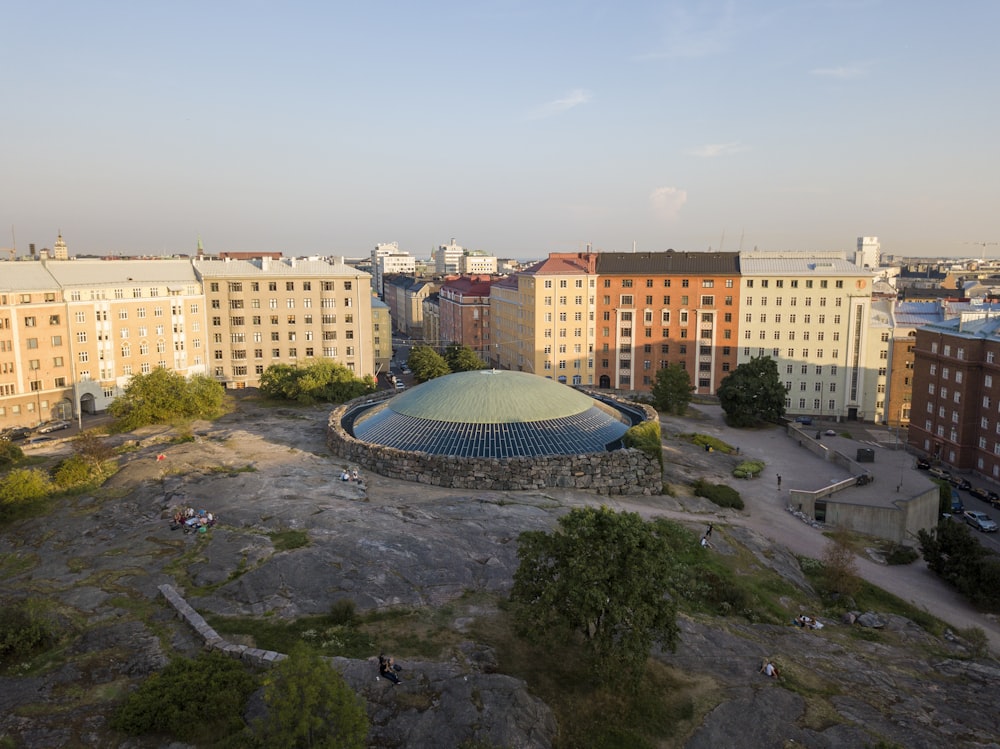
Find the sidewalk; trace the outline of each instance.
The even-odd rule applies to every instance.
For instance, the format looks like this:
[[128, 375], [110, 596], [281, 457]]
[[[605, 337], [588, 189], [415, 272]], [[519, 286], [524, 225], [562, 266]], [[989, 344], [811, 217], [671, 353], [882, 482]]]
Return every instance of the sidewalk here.
[[[747, 509], [735, 524], [745, 525], [796, 554], [817, 558], [821, 557], [827, 542], [821, 531], [800, 521], [786, 509], [790, 488], [813, 488], [850, 475], [845, 470], [802, 449], [779, 427], [756, 430], [733, 429], [725, 424], [721, 407], [708, 405], [691, 406], [705, 415], [706, 419], [695, 423], [663, 415], [661, 421], [677, 431], [696, 431], [715, 436], [731, 445], [740, 447], [741, 454], [764, 461], [767, 465], [759, 478], [738, 484]], [[922, 559], [905, 566], [880, 565], [867, 558], [857, 557], [858, 572], [863, 578], [960, 629], [978, 627], [985, 631], [995, 652], [1000, 652], [1000, 623], [977, 611], [952, 588], [927, 569]], [[777, 477], [782, 476], [781, 491], [777, 487]]]

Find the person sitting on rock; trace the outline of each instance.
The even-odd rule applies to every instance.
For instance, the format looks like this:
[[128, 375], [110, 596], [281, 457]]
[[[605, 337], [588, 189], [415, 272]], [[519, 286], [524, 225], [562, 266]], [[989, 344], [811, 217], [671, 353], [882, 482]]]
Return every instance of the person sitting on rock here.
[[760, 669], [760, 672], [765, 674], [767, 677], [771, 678], [778, 679], [778, 672], [776, 668], [769, 660], [765, 658]]
[[393, 657], [382, 654], [379, 657], [379, 675], [391, 681], [395, 684], [402, 683], [396, 672], [401, 670], [401, 667], [395, 664]]

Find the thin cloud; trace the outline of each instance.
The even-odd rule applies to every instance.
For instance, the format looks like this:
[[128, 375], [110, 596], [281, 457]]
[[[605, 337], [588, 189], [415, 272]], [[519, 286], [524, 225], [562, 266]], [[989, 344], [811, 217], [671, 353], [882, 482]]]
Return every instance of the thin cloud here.
[[810, 71], [810, 75], [846, 80], [854, 79], [866, 76], [868, 72], [868, 64], [854, 64], [842, 66], [823, 68], [817, 68]]
[[681, 209], [687, 201], [687, 191], [680, 188], [667, 186], [657, 188], [651, 193], [649, 198], [652, 210], [657, 217], [666, 221], [672, 221], [677, 218]]
[[714, 158], [728, 155], [740, 152], [747, 149], [739, 142], [728, 142], [730, 143], [706, 144], [689, 152], [692, 155], [705, 158]]
[[588, 103], [592, 101], [593, 97], [592, 93], [585, 89], [574, 89], [562, 97], [549, 102], [543, 105], [529, 114], [527, 119], [540, 119], [554, 116]]

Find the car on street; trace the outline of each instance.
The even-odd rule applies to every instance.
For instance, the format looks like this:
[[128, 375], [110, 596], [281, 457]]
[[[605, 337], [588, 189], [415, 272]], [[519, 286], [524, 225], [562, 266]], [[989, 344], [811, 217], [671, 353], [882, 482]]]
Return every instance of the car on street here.
[[925, 458], [918, 458], [916, 464], [916, 468], [920, 470], [928, 470], [931, 468], [931, 464], [929, 460]]
[[795, 418], [795, 422], [800, 424], [807, 425], [812, 425], [812, 418], [808, 416], [799, 416]]
[[969, 490], [970, 495], [979, 499], [985, 502], [989, 502], [990, 500], [989, 496], [990, 492], [987, 490], [980, 487], [974, 487]]
[[933, 478], [949, 481], [951, 476], [950, 472], [938, 467], [934, 467], [929, 470], [929, 475]]
[[948, 480], [951, 485], [960, 490], [967, 491], [972, 488], [971, 484], [968, 479], [949, 475]]
[[825, 437], [826, 436], [836, 436], [837, 432], [833, 429], [829, 429], [824, 432]]
[[406, 389], [406, 387], [405, 383], [400, 380], [397, 380], [394, 384], [394, 386], [397, 391], [401, 391]]
[[39, 434], [48, 434], [53, 432], [67, 429], [71, 427], [71, 423], [66, 420], [56, 420], [47, 423], [37, 430]]
[[26, 439], [31, 433], [31, 429], [26, 427], [16, 427], [5, 430], [0, 434], [0, 438], [12, 441], [18, 441]]
[[403, 374], [411, 374], [411, 370], [408, 365], [404, 364], [403, 366], [402, 364], [401, 370]]
[[986, 513], [980, 511], [968, 510], [962, 513], [966, 523], [976, 529], [982, 532], [996, 532], [998, 529], [997, 523], [990, 518]]

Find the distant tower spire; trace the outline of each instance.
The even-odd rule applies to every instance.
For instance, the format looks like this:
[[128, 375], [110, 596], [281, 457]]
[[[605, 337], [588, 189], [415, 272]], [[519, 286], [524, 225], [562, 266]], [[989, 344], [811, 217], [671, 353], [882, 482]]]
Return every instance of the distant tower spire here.
[[198, 258], [202, 258], [204, 255], [204, 250], [201, 238], [199, 235], [197, 245], [197, 254]]
[[61, 235], [61, 230], [59, 230], [58, 237], [53, 247], [53, 257], [57, 260], [68, 260], [68, 248]]

